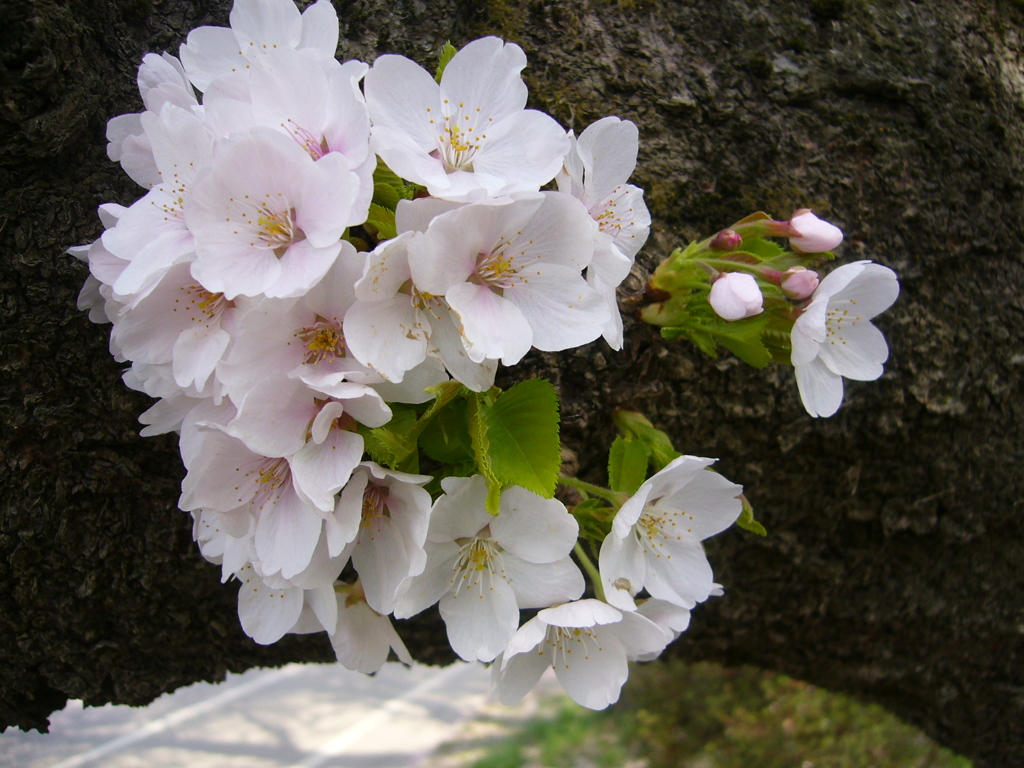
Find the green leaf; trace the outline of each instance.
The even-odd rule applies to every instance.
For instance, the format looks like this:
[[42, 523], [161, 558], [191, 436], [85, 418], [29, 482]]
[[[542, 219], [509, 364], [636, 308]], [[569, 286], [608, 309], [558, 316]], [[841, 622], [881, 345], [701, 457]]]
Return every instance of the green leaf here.
[[638, 440], [642, 443], [647, 453], [648, 459], [655, 471], [659, 471], [676, 458], [682, 455], [673, 446], [671, 441], [666, 433], [655, 428], [651, 422], [638, 412], [625, 409], [617, 409], [612, 416], [616, 425], [626, 438], [630, 438]]
[[642, 484], [646, 478], [648, 461], [647, 451], [642, 442], [617, 436], [610, 449], [608, 466], [609, 486], [611, 490], [631, 494], [635, 493]]
[[743, 361], [756, 368], [764, 368], [770, 364], [772, 357], [762, 340], [763, 332], [770, 318], [766, 313], [752, 317], [730, 322], [719, 318], [715, 329], [708, 329], [720, 343]]
[[473, 453], [476, 463], [477, 470], [484, 478], [488, 487], [488, 494], [486, 499], [485, 508], [489, 514], [495, 516], [499, 513], [500, 495], [503, 485], [501, 480], [496, 476], [492, 465], [489, 434], [483, 411], [489, 406], [487, 393], [476, 393], [467, 400], [467, 418]]
[[763, 525], [754, 519], [753, 510], [746, 497], [741, 495], [740, 498], [743, 505], [743, 509], [739, 518], [736, 524], [741, 528], [760, 536], [766, 536], [767, 532]]
[[397, 205], [398, 201], [402, 199], [412, 199], [415, 195], [415, 187], [406, 183], [403, 179], [396, 174], [378, 157], [376, 166], [373, 174], [374, 190], [374, 196], [372, 202], [387, 208], [394, 209]]
[[442, 78], [443, 72], [450, 61], [458, 51], [455, 47], [451, 45], [450, 41], [446, 41], [441, 51], [439, 62], [436, 72], [435, 77], [436, 82], [440, 83]]
[[372, 429], [360, 426], [359, 433], [364, 437], [364, 447], [373, 460], [392, 469], [398, 469], [400, 465], [415, 453], [416, 441], [412, 431], [416, 425], [417, 415], [413, 408], [392, 405], [392, 418], [385, 426]]
[[450, 464], [457, 464], [473, 461], [474, 456], [466, 401], [461, 400], [452, 403], [449, 407], [442, 409], [423, 431], [420, 437], [419, 444], [424, 453], [434, 460]]
[[784, 253], [784, 249], [778, 245], [778, 244], [760, 237], [749, 237], [743, 239], [742, 250], [754, 255], [760, 261], [766, 261], [777, 257]]
[[380, 183], [375, 183], [372, 204], [393, 211], [396, 209], [398, 203], [402, 198], [396, 188], [388, 184]]
[[517, 485], [547, 498], [553, 498], [561, 462], [559, 431], [558, 398], [553, 386], [543, 379], [532, 379], [516, 385], [499, 395], [493, 405], [481, 404], [481, 410], [486, 427], [487, 452], [494, 475], [506, 485]]
[[374, 203], [370, 205], [366, 224], [370, 225], [375, 229], [378, 240], [385, 240], [393, 238], [397, 236], [395, 220], [395, 212], [390, 209]]

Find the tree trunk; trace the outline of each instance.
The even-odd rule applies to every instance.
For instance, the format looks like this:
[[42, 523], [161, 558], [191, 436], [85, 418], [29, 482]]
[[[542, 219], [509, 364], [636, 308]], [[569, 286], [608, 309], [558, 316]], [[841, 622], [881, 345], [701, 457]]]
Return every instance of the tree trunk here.
[[[601, 482], [614, 406], [636, 407], [671, 434], [683, 452], [719, 457], [722, 474], [744, 485], [768, 537], [731, 530], [709, 543], [709, 556], [727, 595], [695, 609], [692, 627], [672, 648], [688, 658], [759, 665], [880, 703], [984, 767], [1024, 765], [1024, 525], [1021, 521], [1024, 342], [1024, 283], [1021, 168], [1024, 152], [1021, 12], [1017, 2], [813, 0], [485, 0], [334, 0], [343, 26], [339, 57], [371, 60], [380, 52], [402, 53], [432, 68], [441, 45], [496, 33], [526, 49], [531, 103], [578, 131], [607, 113], [636, 121], [642, 152], [635, 182], [645, 188], [655, 225], [629, 289], [639, 294], [648, 271], [676, 245], [707, 235], [760, 208], [782, 219], [808, 206], [846, 231], [842, 260], [872, 258], [899, 272], [903, 295], [878, 323], [890, 340], [891, 358], [879, 383], [848, 384], [845, 405], [833, 419], [813, 420], [802, 411], [790, 370], [752, 371], [727, 355], [708, 361], [686, 342], [664, 343], [655, 330], [628, 319], [622, 353], [598, 343], [565, 355], [530, 355], [506, 380], [544, 374], [561, 390], [563, 442], [577, 454], [580, 475]], [[175, 508], [183, 470], [174, 439], [136, 436], [147, 398], [124, 388], [107, 349], [108, 327], [92, 325], [74, 303], [87, 269], [62, 251], [98, 237], [97, 204], [133, 202], [142, 193], [104, 154], [106, 119], [141, 109], [134, 78], [143, 53], [176, 49], [195, 25], [228, 23], [226, 2], [162, 0], [9, 0], [0, 11], [0, 226], [2, 289], [0, 336], [0, 483], [0, 723], [45, 729], [47, 716], [69, 698], [140, 705], [175, 687], [255, 666], [334, 658], [323, 634], [256, 647], [237, 626], [235, 585], [219, 583], [219, 569], [203, 562], [191, 540], [190, 517]], [[451, 659], [438, 618], [398, 623], [415, 656], [430, 663]]]

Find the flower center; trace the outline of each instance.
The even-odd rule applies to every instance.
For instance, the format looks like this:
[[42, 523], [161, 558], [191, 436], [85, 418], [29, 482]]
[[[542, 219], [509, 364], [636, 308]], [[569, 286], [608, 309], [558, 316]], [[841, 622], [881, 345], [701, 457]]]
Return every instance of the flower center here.
[[[188, 286], [180, 286], [179, 290], [185, 293], [185, 299], [175, 299], [175, 305], [180, 305], [183, 300], [185, 304], [181, 307], [190, 317], [193, 322], [207, 322], [218, 316], [225, 310], [235, 306], [233, 302], [225, 299], [222, 293], [212, 293], [196, 283]], [[178, 312], [179, 306], [174, 306], [171, 311]]]
[[502, 554], [503, 550], [498, 543], [491, 539], [478, 536], [463, 543], [453, 567], [451, 582], [455, 588], [453, 596], [457, 598], [463, 589], [476, 591], [480, 599], [484, 598], [485, 594], [493, 590], [492, 582], [495, 577], [505, 578]]
[[256, 492], [249, 503], [251, 508], [256, 512], [260, 512], [268, 505], [276, 504], [290, 481], [290, 468], [286, 458], [264, 459], [244, 474], [245, 478], [256, 485]]
[[338, 358], [345, 357], [346, 351], [344, 337], [339, 323], [322, 319], [310, 326], [301, 329], [294, 335], [300, 339], [305, 346], [307, 351], [303, 363], [315, 365], [329, 358]]
[[318, 160], [331, 151], [327, 143], [326, 137], [317, 138], [315, 135], [289, 118], [286, 123], [281, 123], [282, 127], [289, 131], [295, 140], [314, 160]]
[[[442, 108], [443, 118], [433, 109], [427, 108], [428, 123], [437, 130], [438, 148], [429, 154], [433, 157], [441, 161], [447, 174], [459, 170], [473, 172], [473, 158], [487, 138], [485, 131], [487, 123], [493, 122], [493, 118], [485, 117], [479, 107], [471, 108], [462, 103], [455, 105], [444, 99]], [[443, 125], [438, 124], [439, 120], [443, 121]]]
[[370, 529], [380, 532], [383, 518], [390, 518], [391, 514], [387, 504], [389, 493], [387, 487], [375, 485], [370, 483], [364, 491], [363, 499], [361, 524], [363, 528]]
[[[829, 306], [826, 316], [825, 322], [828, 342], [832, 345], [840, 344], [844, 345], [848, 344], [845, 334], [846, 329], [862, 322], [864, 318], [860, 315], [851, 313], [851, 309], [843, 309], [841, 304], [857, 305], [856, 299], [849, 299], [836, 306]], [[852, 311], [856, 312], [855, 306]]]
[[569, 669], [573, 660], [589, 660], [591, 651], [599, 653], [603, 651], [597, 634], [592, 627], [558, 627], [549, 625], [547, 631], [541, 653], [546, 649], [550, 652], [552, 666]]

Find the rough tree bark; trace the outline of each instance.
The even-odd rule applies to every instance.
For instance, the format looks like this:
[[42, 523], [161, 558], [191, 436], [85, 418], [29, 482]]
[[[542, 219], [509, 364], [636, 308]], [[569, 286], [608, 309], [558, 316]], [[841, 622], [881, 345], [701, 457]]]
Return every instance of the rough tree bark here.
[[[1024, 527], [1021, 523], [1024, 283], [1021, 167], [1024, 155], [1021, 13], [1017, 2], [817, 0], [441, 0], [334, 0], [343, 23], [339, 57], [369, 59], [386, 50], [432, 65], [440, 45], [494, 32], [527, 49], [532, 103], [578, 130], [607, 113], [637, 121], [643, 142], [636, 182], [645, 187], [656, 225], [629, 290], [673, 247], [761, 208], [782, 218], [797, 207], [813, 207], [846, 230], [843, 259], [872, 258], [897, 269], [904, 289], [899, 302], [879, 323], [890, 339], [892, 356], [881, 382], [849, 385], [845, 406], [829, 421], [804, 415], [790, 370], [753, 372], [727, 356], [707, 361], [685, 343], [664, 344], [654, 330], [628, 321], [626, 350], [615, 354], [599, 343], [567, 355], [533, 355], [511, 376], [547, 375], [561, 390], [564, 443], [577, 452], [580, 475], [600, 481], [614, 405], [635, 406], [671, 433], [685, 452], [720, 457], [723, 474], [743, 484], [770, 533], [765, 540], [734, 530], [708, 546], [726, 597], [701, 607], [674, 651], [689, 657], [758, 664], [883, 704], [983, 767], [1024, 765]], [[147, 399], [126, 389], [106, 348], [107, 327], [92, 326], [74, 304], [86, 268], [61, 252], [100, 234], [95, 206], [111, 199], [128, 205], [141, 193], [104, 155], [105, 120], [140, 108], [133, 75], [144, 51], [175, 51], [190, 27], [227, 22], [223, 0], [8, 0], [0, 11], [0, 240], [1, 244], [0, 432], [0, 723], [45, 729], [47, 715], [68, 699], [139, 704], [178, 686], [253, 666], [332, 657], [322, 635], [258, 648], [237, 628], [234, 585], [222, 585], [191, 542], [189, 517], [175, 509], [182, 469], [173, 438], [140, 439], [136, 420]], [[436, 617], [401, 627], [419, 659], [438, 662], [449, 658]]]

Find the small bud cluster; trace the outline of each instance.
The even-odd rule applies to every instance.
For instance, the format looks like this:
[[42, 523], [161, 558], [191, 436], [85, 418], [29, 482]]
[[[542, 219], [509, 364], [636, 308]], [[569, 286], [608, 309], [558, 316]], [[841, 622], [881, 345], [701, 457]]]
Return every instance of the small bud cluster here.
[[[93, 245], [75, 250], [92, 272], [79, 301], [93, 320], [112, 322], [111, 351], [129, 366], [124, 382], [158, 400], [141, 418], [147, 435], [177, 431], [186, 469], [179, 506], [194, 518], [194, 537], [205, 557], [239, 582], [238, 611], [243, 629], [258, 643], [273, 643], [288, 633], [327, 631], [342, 664], [370, 673], [392, 652], [407, 663], [412, 657], [391, 623], [437, 604], [459, 657], [494, 663], [495, 694], [504, 702], [519, 699], [551, 663], [574, 699], [599, 708], [618, 698], [628, 660], [651, 658], [688, 625], [690, 608], [718, 592], [700, 543], [741, 516], [740, 488], [705, 469], [712, 460], [679, 456], [661, 461], [664, 440], [617, 442], [619, 472], [599, 505], [582, 503], [571, 512], [554, 495], [557, 467], [557, 405], [544, 406], [543, 387], [501, 393], [492, 386], [498, 364], [515, 365], [530, 350], [563, 351], [603, 337], [616, 349], [623, 343], [615, 292], [647, 236], [650, 220], [639, 189], [627, 183], [638, 155], [635, 125], [607, 116], [575, 137], [542, 112], [525, 109], [524, 51], [491, 36], [446, 52], [436, 78], [404, 57], [383, 55], [373, 64], [335, 61], [339, 24], [330, 0], [320, 0], [300, 14], [288, 0], [237, 0], [229, 28], [199, 27], [175, 56], [147, 54], [138, 73], [144, 112], [110, 120], [108, 154], [148, 192], [134, 204], [100, 206], [105, 232]], [[599, 570], [578, 543], [581, 535], [600, 547]], [[540, 407], [546, 420], [516, 419], [511, 410]], [[591, 578], [595, 598], [582, 599], [586, 586], [581, 564]], [[540, 610], [520, 627], [520, 610]]]
[[[894, 303], [900, 290], [894, 271], [866, 261], [843, 265], [821, 280], [816, 270], [843, 240], [843, 231], [804, 208], [795, 212], [788, 222], [774, 221], [761, 212], [748, 217], [712, 237], [679, 250], [659, 266], [648, 284], [649, 303], [641, 312], [641, 319], [660, 327], [665, 338], [687, 337], [711, 357], [719, 343], [756, 368], [779, 362], [793, 364], [802, 404], [813, 417], [831, 416], [839, 409], [843, 396], [843, 378], [866, 381], [880, 378], [889, 351], [882, 333], [869, 321]], [[793, 250], [787, 252], [767, 238], [787, 238]]]

